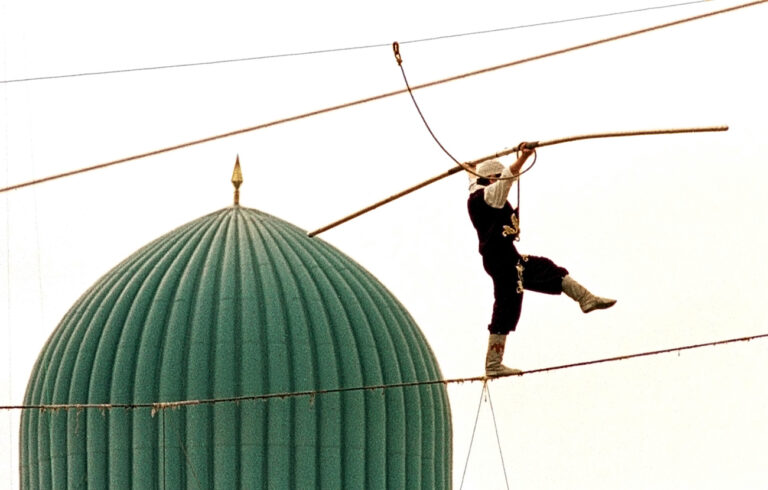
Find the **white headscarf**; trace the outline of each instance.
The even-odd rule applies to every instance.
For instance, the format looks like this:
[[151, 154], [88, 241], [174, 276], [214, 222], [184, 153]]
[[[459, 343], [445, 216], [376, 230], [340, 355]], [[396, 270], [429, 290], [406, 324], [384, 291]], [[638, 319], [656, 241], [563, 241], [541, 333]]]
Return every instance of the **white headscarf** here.
[[[475, 169], [475, 173], [487, 178], [494, 175], [502, 173], [506, 167], [497, 159], [482, 161]], [[470, 193], [475, 192], [476, 190], [486, 186], [478, 184], [478, 177], [473, 174], [468, 174], [470, 182]]]
[[[510, 179], [497, 181], [490, 185], [481, 185], [478, 181], [478, 177], [470, 173], [470, 186], [469, 190], [471, 194], [479, 189], [484, 188], [484, 199], [486, 203], [495, 208], [502, 208], [507, 200], [509, 192], [513, 183], [517, 179]], [[511, 177], [512, 175], [509, 169], [497, 160], [493, 159], [482, 162], [477, 166], [475, 172], [483, 177], [487, 178], [499, 174], [503, 177]]]

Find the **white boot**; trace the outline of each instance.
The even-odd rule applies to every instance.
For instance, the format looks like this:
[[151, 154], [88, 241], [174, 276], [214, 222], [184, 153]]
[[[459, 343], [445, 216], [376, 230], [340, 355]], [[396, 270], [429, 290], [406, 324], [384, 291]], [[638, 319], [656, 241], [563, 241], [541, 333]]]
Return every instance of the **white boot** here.
[[565, 294], [579, 303], [581, 310], [585, 313], [598, 309], [604, 309], [609, 308], [616, 303], [615, 299], [602, 298], [594, 295], [568, 275], [562, 279], [562, 289]]
[[501, 364], [504, 353], [507, 335], [490, 334], [486, 359], [485, 370], [486, 377], [495, 377], [509, 375], [519, 375], [523, 371], [507, 367]]

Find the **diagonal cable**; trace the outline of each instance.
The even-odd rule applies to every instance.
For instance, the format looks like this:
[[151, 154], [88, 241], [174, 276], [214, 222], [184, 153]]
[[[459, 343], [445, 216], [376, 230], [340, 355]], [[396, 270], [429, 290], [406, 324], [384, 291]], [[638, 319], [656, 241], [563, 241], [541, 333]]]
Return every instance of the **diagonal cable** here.
[[[379, 100], [406, 93], [408, 89], [402, 89], [333, 106], [281, 119], [196, 140], [171, 146], [148, 152], [50, 176], [0, 188], [1, 193], [104, 168], [152, 156], [230, 137], [335, 111]], [[455, 81], [538, 60], [650, 32], [761, 4], [768, 2], [768, 0], [758, 0], [756, 1], [671, 22], [558, 50], [502, 64], [414, 86], [411, 90], [417, 90]]]

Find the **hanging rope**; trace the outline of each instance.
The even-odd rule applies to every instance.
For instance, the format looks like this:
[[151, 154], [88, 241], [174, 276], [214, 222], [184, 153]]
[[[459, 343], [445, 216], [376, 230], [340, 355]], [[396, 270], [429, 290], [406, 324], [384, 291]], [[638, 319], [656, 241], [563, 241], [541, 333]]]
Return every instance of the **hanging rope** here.
[[487, 380], [485, 380], [481, 392], [480, 400], [473, 428], [467, 455], [465, 462], [465, 466], [463, 471], [460, 485], [460, 489], [463, 487], [473, 443], [479, 418], [480, 410], [484, 397], [489, 404], [495, 433], [500, 456], [503, 474], [507, 490], [510, 488], [508, 478], [506, 471], [502, 448], [498, 428], [491, 398], [490, 391]]
[[[457, 165], [461, 167], [467, 172], [481, 179], [483, 176], [475, 172], [473, 167], [461, 162], [448, 151], [440, 141], [432, 130], [416, 100], [402, 64], [402, 57], [399, 48], [398, 42], [394, 42], [392, 46], [395, 58], [400, 69], [406, 88], [415, 108], [419, 115], [425, 127], [433, 139], [443, 152]], [[536, 159], [534, 154], [534, 161], [528, 168], [511, 177], [500, 177], [495, 180], [517, 179], [523, 174], [530, 170], [534, 166]], [[529, 147], [528, 143], [522, 143], [516, 147], [518, 155], [524, 146], [535, 151], [534, 147]]]
[[[2, 330], [7, 330], [7, 353], [7, 392], [2, 394], [13, 400], [13, 381], [14, 377], [13, 350], [15, 343], [13, 332], [12, 309], [10, 300], [12, 288], [11, 273], [11, 266], [12, 262], [11, 251], [11, 209], [10, 200], [6, 195], [5, 204], [5, 225], [4, 230], [6, 238], [4, 241], [6, 266], [5, 283], [7, 301], [5, 309], [6, 313], [5, 317], [6, 325]], [[6, 418], [10, 447], [14, 446], [15, 431], [13, 416], [9, 413]], [[9, 159], [9, 126], [6, 125], [4, 133], [4, 156], [6, 163]], [[8, 475], [17, 474], [14, 470], [13, 451], [8, 452]], [[5, 181], [9, 180], [10, 171], [9, 166], [5, 164]], [[12, 477], [9, 484], [13, 485]], [[39, 233], [37, 236], [39, 241]]]
[[179, 446], [179, 449], [183, 454], [186, 465], [189, 469], [192, 476], [195, 484], [195, 488], [202, 490], [205, 489], [200, 480], [187, 450], [186, 445], [181, 436], [181, 424], [180, 421], [177, 425], [175, 432], [177, 442]]
[[486, 383], [485, 387], [492, 416], [493, 424], [500, 456], [505, 483], [508, 490], [510, 489], [509, 484], [508, 477], [506, 471], [506, 466], [504, 461], [502, 447], [499, 434], [498, 427], [492, 402], [489, 388]]
[[161, 466], [162, 470], [163, 489], [165, 490], [167, 487], [167, 473], [166, 469], [167, 463], [167, 454], [166, 431], [166, 427], [165, 418], [167, 412], [163, 411], [160, 418], [160, 422], [162, 426], [162, 451], [163, 461]]
[[[131, 156], [112, 161], [0, 188], [1, 193], [104, 168], [161, 154], [250, 132], [290, 122], [387, 98], [405, 93], [403, 89], [349, 102], [254, 126], [232, 131]], [[754, 6], [768, 2], [768, 0], [760, 0], [735, 6], [642, 29], [538, 55], [426, 83], [412, 87], [413, 91], [455, 81], [538, 60], [619, 40], [686, 23]]]
[[[398, 42], [394, 42], [392, 46], [395, 58], [401, 72], [406, 88], [415, 108], [428, 132], [436, 143], [445, 154], [458, 165], [462, 166], [462, 163], [458, 160], [447, 150], [434, 133], [423, 114], [416, 100], [407, 78], [405, 71], [402, 65], [402, 57], [399, 48]], [[466, 169], [468, 171], [472, 170]]]
[[464, 468], [460, 484], [460, 490], [463, 488], [464, 481], [466, 474], [469, 460], [475, 435], [479, 418], [480, 411], [487, 384], [487, 381], [484, 381], [480, 396], [480, 400], [479, 401], [470, 441]]
[[411, 193], [463, 170], [465, 166], [473, 168], [484, 161], [509, 155], [520, 150], [522, 145], [531, 149], [587, 139], [650, 135], [727, 131], [729, 126], [716, 126], [710, 127], [685, 128], [614, 132], [580, 135], [544, 141], [525, 143], [506, 150], [471, 161], [465, 163], [461, 166], [456, 166], [451, 169], [397, 193], [391, 196], [320, 228], [308, 233], [308, 236], [312, 237], [324, 232]]
[[[400, 51], [398, 42], [394, 42], [392, 46], [395, 58], [401, 72], [404, 82], [414, 106], [428, 132], [439, 147], [455, 164], [461, 167], [467, 172], [478, 178], [484, 178], [484, 176], [475, 172], [473, 168], [461, 162], [452, 155], [443, 145], [432, 130], [423, 113], [414, 95], [409, 83], [402, 63], [403, 61]], [[520, 205], [521, 181], [520, 177], [532, 169], [537, 161], [537, 156], [535, 148], [532, 148], [534, 158], [531, 164], [526, 169], [519, 171], [514, 175], [509, 177], [497, 177], [496, 180], [504, 180], [513, 179], [517, 181], [516, 190], [517, 201], [515, 206], [518, 222], [521, 218]], [[528, 146], [522, 142], [517, 148], [518, 158], [520, 158], [520, 152], [523, 146]]]

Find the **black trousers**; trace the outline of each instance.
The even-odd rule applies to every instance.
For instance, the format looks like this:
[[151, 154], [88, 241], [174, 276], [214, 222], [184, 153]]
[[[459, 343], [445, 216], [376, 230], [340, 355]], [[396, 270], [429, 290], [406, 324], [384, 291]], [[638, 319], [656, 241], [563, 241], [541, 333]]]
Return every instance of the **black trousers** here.
[[485, 259], [484, 264], [486, 272], [492, 277], [494, 288], [494, 302], [492, 319], [488, 327], [489, 333], [505, 335], [515, 330], [520, 318], [523, 298], [523, 291], [528, 290], [548, 294], [559, 295], [562, 291], [562, 279], [569, 273], [566, 269], [557, 265], [551, 260], [545, 257], [529, 256], [521, 256], [516, 263], [507, 261], [501, 264], [495, 264]]

